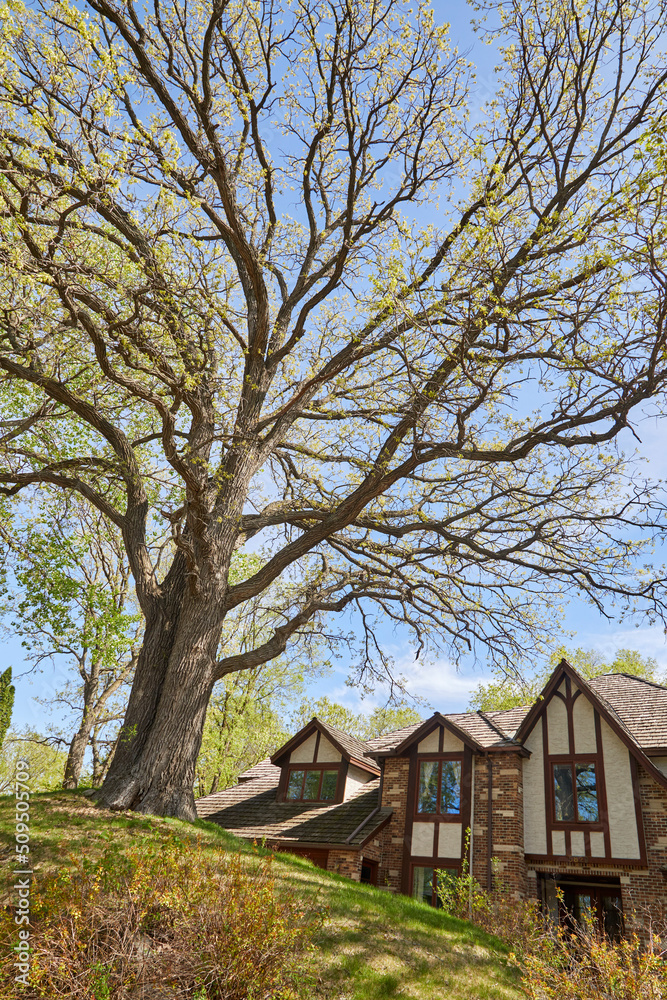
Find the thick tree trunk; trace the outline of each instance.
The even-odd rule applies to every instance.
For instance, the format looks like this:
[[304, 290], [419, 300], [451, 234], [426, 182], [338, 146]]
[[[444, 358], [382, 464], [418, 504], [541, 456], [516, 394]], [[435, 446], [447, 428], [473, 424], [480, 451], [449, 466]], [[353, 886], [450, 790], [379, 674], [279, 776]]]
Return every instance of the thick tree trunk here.
[[206, 712], [214, 681], [213, 672], [222, 623], [220, 614], [213, 601], [191, 595], [187, 590], [181, 597], [182, 613], [168, 616], [166, 607], [147, 624], [144, 645], [139, 655], [133, 688], [117, 750], [97, 800], [99, 804], [114, 809], [133, 809], [143, 813], [174, 816], [191, 820], [196, 818], [193, 791], [196, 761], [201, 742]]

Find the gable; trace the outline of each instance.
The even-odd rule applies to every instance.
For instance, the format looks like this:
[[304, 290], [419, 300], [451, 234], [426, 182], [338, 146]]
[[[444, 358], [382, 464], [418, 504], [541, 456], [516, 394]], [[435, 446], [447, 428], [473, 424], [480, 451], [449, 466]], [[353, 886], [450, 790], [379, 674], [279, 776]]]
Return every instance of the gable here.
[[553, 675], [541, 699], [531, 712], [530, 724], [523, 736], [523, 742], [530, 755], [523, 763], [525, 854], [535, 859], [582, 858], [639, 863], [646, 857], [634, 755], [585, 683], [574, 674], [561, 669]]

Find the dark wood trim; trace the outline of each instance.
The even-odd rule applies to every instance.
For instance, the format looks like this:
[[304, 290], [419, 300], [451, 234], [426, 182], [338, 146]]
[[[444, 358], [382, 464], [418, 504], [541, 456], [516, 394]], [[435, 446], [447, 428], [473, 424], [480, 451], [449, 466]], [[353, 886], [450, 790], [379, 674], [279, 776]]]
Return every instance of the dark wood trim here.
[[543, 736], [543, 765], [545, 794], [546, 847], [549, 854], [553, 852], [553, 843], [552, 832], [554, 824], [554, 811], [553, 790], [550, 785], [551, 777], [551, 773], [549, 751], [548, 722], [545, 702], [541, 713]]
[[372, 827], [371, 832], [358, 844], [353, 846], [363, 849], [376, 835], [384, 829], [391, 820], [393, 813], [390, 813], [382, 819], [382, 822]]
[[280, 802], [285, 800], [288, 782], [288, 767], [284, 766], [281, 770], [278, 786], [276, 800]]
[[272, 838], [266, 841], [266, 846], [271, 850], [290, 852], [301, 847], [311, 849], [336, 850], [358, 852], [360, 851], [360, 845], [352, 845], [342, 842], [319, 842], [282, 840], [279, 838]]
[[[409, 876], [407, 881], [408, 889], [404, 894], [412, 897], [414, 878], [414, 869], [417, 867], [430, 867], [434, 869], [443, 868], [447, 868], [452, 869], [460, 873], [460, 862], [453, 859], [440, 859], [434, 858], [432, 859], [419, 859], [411, 862], [409, 866]], [[432, 892], [432, 905], [434, 905], [435, 895], [435, 886]]]
[[330, 742], [341, 755], [341, 760], [349, 761], [353, 760], [356, 766], [379, 777], [380, 768], [366, 760], [362, 760], [353, 757], [351, 753], [336, 740], [335, 736], [331, 733], [315, 717], [273, 754], [270, 758], [272, 764], [282, 767], [290, 763], [289, 759], [291, 752], [299, 746], [315, 732], [318, 734], [314, 753], [314, 761], [319, 747], [320, 734], [329, 742]]
[[[647, 869], [647, 864], [638, 859], [616, 858], [587, 858], [582, 861], [563, 855], [548, 855], [526, 854], [525, 859], [527, 864], [532, 867], [548, 864], [553, 865], [563, 865], [567, 866], [583, 864], [606, 869], [618, 867]], [[597, 878], [596, 874], [592, 873], [586, 877]], [[557, 871], [550, 868], [549, 871]]]
[[[550, 758], [552, 796], [554, 796], [554, 817], [553, 821], [555, 829], [590, 830], [602, 829], [606, 821], [603, 817], [603, 812], [606, 817], [606, 795], [603, 801], [600, 789], [600, 775], [604, 769], [598, 755], [578, 755], [574, 757], [559, 755], [555, 755]], [[583, 820], [579, 819], [567, 820], [558, 820], [555, 816], [555, 790], [554, 767], [566, 765], [571, 765], [572, 771], [573, 793], [573, 801], [575, 816], [578, 812], [578, 799], [576, 785], [576, 763], [594, 764], [595, 768], [596, 780], [596, 793], [598, 812], [598, 820]]]
[[377, 886], [378, 884], [378, 880], [379, 862], [372, 859], [362, 857], [361, 861], [362, 865], [362, 870], [365, 865], [369, 870], [369, 878], [366, 880], [361, 879], [362, 883]]
[[[462, 767], [461, 790], [461, 819], [462, 823], [460, 855], [463, 861], [464, 848], [466, 831], [471, 825], [471, 805], [472, 783], [472, 771], [473, 753], [470, 748], [466, 748]], [[472, 864], [469, 871], [472, 876]]]
[[292, 750], [307, 740], [318, 727], [318, 721], [315, 717], [299, 731], [270, 757], [271, 763], [277, 766], [283, 766], [284, 763], [289, 763], [289, 757]]
[[562, 659], [533, 706], [527, 714], [517, 731], [514, 738], [517, 742], [523, 742], [531, 730], [544, 704], [559, 685], [564, 675], [568, 676], [582, 689], [593, 706], [619, 739], [623, 742], [634, 757], [663, 788], [667, 789], [667, 777], [650, 760], [645, 750], [637, 745], [625, 729], [609, 712], [604, 704], [586, 682], [566, 660]]
[[612, 857], [608, 810], [608, 803], [606, 785], [606, 778], [602, 737], [601, 728], [601, 720], [599, 712], [594, 707], [594, 719], [596, 739], [597, 755], [600, 762], [598, 779], [600, 792], [599, 803], [599, 813], [605, 824], [604, 833], [605, 855], [608, 859]]
[[319, 747], [320, 746], [321, 732], [319, 727], [316, 732], [316, 740], [314, 752], [313, 762], [315, 763], [317, 762]]
[[[285, 784], [285, 801], [292, 802], [325, 802], [330, 805], [337, 803], [341, 779], [341, 771], [343, 770], [341, 762], [313, 763], [303, 762], [287, 765], [282, 770], [288, 775]], [[322, 782], [322, 776], [325, 771], [337, 771], [337, 779], [336, 790], [334, 798], [325, 800], [320, 798]], [[304, 799], [303, 795], [305, 788], [306, 775], [308, 771], [321, 771], [318, 789], [318, 798], [314, 799]], [[304, 776], [302, 782], [302, 793], [300, 798], [287, 799], [286, 794], [288, 789], [290, 774], [295, 771], [304, 771]]]
[[439, 730], [438, 750], [441, 755], [443, 753], [444, 739], [444, 727], [440, 725]]
[[417, 744], [413, 743], [409, 749], [409, 770], [408, 775], [407, 798], [405, 805], [406, 814], [405, 819], [403, 847], [403, 862], [401, 876], [401, 892], [406, 895], [410, 895], [411, 889], [411, 851], [412, 831], [414, 820], [414, 807], [410, 808], [410, 804], [415, 802], [417, 775]]
[[413, 745], [417, 745], [423, 739], [436, 729], [436, 725], [443, 726], [465, 745], [481, 753], [485, 749], [464, 730], [437, 711], [432, 717], [428, 719], [413, 733], [391, 750], [374, 752], [372, 756], [380, 758], [404, 755]]
[[487, 784], [488, 792], [487, 815], [487, 889], [490, 893], [493, 888], [493, 781], [493, 770], [492, 757], [487, 753]]
[[[451, 823], [461, 822], [464, 810], [463, 787], [466, 771], [465, 764], [467, 752], [472, 759], [472, 752], [469, 748], [465, 748], [464, 752], [417, 754], [414, 796], [412, 800], [412, 806], [415, 820], [422, 821], [431, 821]], [[419, 775], [421, 763], [429, 761], [439, 762], [456, 761], [461, 762], [460, 809], [458, 813], [426, 813], [418, 811]], [[408, 799], [408, 808], [411, 803]]]
[[343, 759], [340, 764], [339, 776], [338, 781], [335, 800], [333, 801], [336, 803], [342, 803], [344, 800], [345, 790], [349, 768], [349, 764], [347, 760]]
[[570, 677], [566, 675], [566, 705], [568, 732], [568, 739], [569, 751], [571, 755], [575, 755], [575, 739], [573, 713], [572, 686]]
[[644, 827], [637, 767], [637, 762], [633, 756], [629, 755], [630, 761], [631, 773], [637, 830], [638, 840], [640, 855], [640, 860], [647, 864], [647, 851]]
[[377, 777], [379, 777], [381, 772], [379, 767], [371, 765], [366, 761], [361, 761], [357, 758], [347, 755], [344, 759], [350, 764], [355, 766], [364, 771], [372, 774]]

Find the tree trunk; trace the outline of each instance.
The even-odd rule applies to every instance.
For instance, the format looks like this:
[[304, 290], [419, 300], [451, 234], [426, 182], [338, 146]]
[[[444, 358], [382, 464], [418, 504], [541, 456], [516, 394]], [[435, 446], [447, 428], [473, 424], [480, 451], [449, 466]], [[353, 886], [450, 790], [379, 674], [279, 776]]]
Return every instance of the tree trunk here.
[[193, 791], [196, 761], [201, 743], [206, 712], [214, 681], [214, 668], [222, 624], [221, 616], [215, 602], [202, 596], [196, 597], [187, 592], [176, 602], [182, 605], [182, 613], [169, 616], [165, 607], [147, 622], [144, 645], [139, 655], [133, 688], [117, 749], [97, 800], [99, 804], [112, 809], [133, 809], [143, 813], [174, 816], [190, 820], [196, 819]]
[[81, 724], [70, 745], [63, 778], [63, 788], [72, 789], [77, 788], [80, 778], [85, 754], [93, 725], [93, 715], [85, 705]]

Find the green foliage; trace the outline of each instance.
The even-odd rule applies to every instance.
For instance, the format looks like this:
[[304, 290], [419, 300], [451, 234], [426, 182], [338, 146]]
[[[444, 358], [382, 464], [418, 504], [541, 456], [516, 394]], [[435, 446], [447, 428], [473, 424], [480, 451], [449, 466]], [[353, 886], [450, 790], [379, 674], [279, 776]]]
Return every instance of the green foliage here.
[[664, 682], [664, 676], [660, 674], [657, 662], [654, 658], [642, 656], [639, 652], [629, 649], [618, 649], [612, 660], [606, 660], [594, 650], [561, 646], [551, 654], [547, 662], [540, 671], [525, 679], [519, 677], [511, 678], [498, 674], [498, 679], [485, 684], [478, 685], [471, 695], [469, 705], [471, 709], [484, 711], [505, 710], [531, 703], [539, 695], [557, 664], [564, 658], [587, 680], [606, 673], [624, 673], [658, 683]]
[[318, 699], [302, 701], [297, 711], [293, 713], [290, 719], [290, 727], [292, 732], [304, 726], [315, 716], [321, 721], [333, 727], [363, 740], [368, 740], [422, 721], [422, 717], [411, 705], [404, 702], [396, 705], [378, 706], [369, 714], [355, 712], [338, 703], [331, 701], [326, 695]]
[[271, 696], [271, 689], [282, 677], [287, 684], [299, 685], [299, 672], [283, 665], [271, 664], [258, 670], [223, 679], [216, 688], [209, 706], [196, 768], [198, 794], [202, 795], [232, 785], [241, 772], [262, 760], [289, 737], [278, 713], [276, 701]]
[[512, 955], [513, 960], [522, 973], [522, 983], [527, 1000], [638, 1000], [663, 1000], [667, 993], [667, 966], [661, 940], [657, 935], [653, 936], [649, 948], [633, 931], [614, 943], [596, 929], [593, 915], [589, 915], [583, 922], [566, 932], [562, 927], [547, 926], [528, 952], [520, 956]]
[[2, 749], [5, 737], [11, 723], [11, 717], [14, 703], [15, 693], [14, 687], [11, 683], [12, 677], [12, 670], [9, 666], [0, 676], [0, 752]]
[[14, 733], [9, 731], [0, 752], [0, 794], [10, 787], [14, 782], [17, 760], [29, 761], [30, 785], [31, 791], [36, 792], [50, 791], [61, 787], [65, 763], [67, 756], [66, 752], [56, 747], [50, 738], [33, 730], [28, 729]]
[[467, 827], [460, 873], [455, 875], [445, 870], [436, 870], [436, 893], [442, 909], [450, 915], [471, 920], [480, 926], [485, 924], [491, 911], [491, 902], [489, 894], [484, 891], [472, 874], [469, 866], [471, 830]]
[[0, 971], [0, 991], [3, 997], [20, 997], [30, 1000], [56, 995], [71, 1000], [123, 1000], [146, 994], [156, 982], [180, 995], [209, 1000], [293, 1000], [308, 995], [310, 983], [297, 964], [321, 921], [320, 912], [306, 909], [294, 890], [278, 888], [272, 859], [184, 841], [175, 835], [152, 850], [141, 844], [124, 851], [111, 844], [98, 860], [72, 859], [72, 864], [42, 878], [33, 891], [31, 902], [31, 959], [30, 985], [15, 984], [12, 951], [16, 928], [10, 913], [0, 915], [0, 933], [6, 957]]

